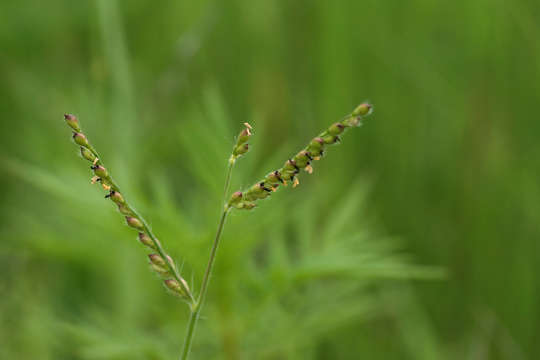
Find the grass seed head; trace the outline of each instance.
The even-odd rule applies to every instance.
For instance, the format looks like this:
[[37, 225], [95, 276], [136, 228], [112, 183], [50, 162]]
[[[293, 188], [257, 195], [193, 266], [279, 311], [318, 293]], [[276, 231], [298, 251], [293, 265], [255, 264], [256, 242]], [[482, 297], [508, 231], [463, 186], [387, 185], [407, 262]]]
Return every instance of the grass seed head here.
[[250, 210], [256, 206], [256, 201], [266, 198], [274, 191], [276, 191], [280, 183], [286, 186], [290, 180], [295, 188], [299, 184], [298, 175], [300, 168], [311, 174], [313, 171], [312, 162], [321, 158], [326, 146], [340, 142], [340, 136], [347, 128], [359, 125], [362, 117], [370, 114], [372, 110], [372, 106], [367, 103], [363, 103], [356, 108], [353, 112], [340, 122], [335, 123], [326, 130], [311, 140], [309, 144], [302, 150], [296, 154], [293, 158], [286, 161], [282, 168], [268, 174], [263, 180], [256, 183], [243, 193], [239, 192], [234, 193], [229, 201], [228, 205], [240, 209]]

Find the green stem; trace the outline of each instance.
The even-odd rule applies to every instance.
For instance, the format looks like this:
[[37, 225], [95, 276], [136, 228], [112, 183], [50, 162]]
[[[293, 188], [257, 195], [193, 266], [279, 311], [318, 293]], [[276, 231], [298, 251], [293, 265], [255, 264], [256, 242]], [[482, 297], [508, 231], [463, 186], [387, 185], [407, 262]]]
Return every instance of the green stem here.
[[[201, 309], [205, 299], [208, 287], [210, 277], [215, 260], [218, 247], [228, 212], [231, 208], [225, 202], [224, 207], [219, 223], [216, 235], [211, 250], [209, 259], [203, 279], [199, 296], [197, 300], [191, 308], [191, 312], [184, 344], [181, 360], [186, 360], [189, 354], [196, 326], [199, 319]], [[234, 165], [234, 161], [229, 161], [224, 190], [224, 203], [229, 190], [232, 171]]]

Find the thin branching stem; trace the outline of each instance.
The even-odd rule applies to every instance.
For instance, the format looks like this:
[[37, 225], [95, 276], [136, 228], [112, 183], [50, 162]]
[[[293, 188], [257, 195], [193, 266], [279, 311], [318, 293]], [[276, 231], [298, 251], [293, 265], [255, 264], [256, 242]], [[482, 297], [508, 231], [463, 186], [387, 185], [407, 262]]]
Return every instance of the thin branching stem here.
[[[189, 354], [195, 330], [206, 295], [212, 270], [216, 257], [217, 251], [223, 230], [227, 215], [231, 209], [229, 205], [225, 204], [223, 208], [215, 238], [212, 246], [208, 263], [206, 268], [198, 298], [191, 308], [191, 312], [184, 344], [181, 360], [186, 360]], [[225, 183], [223, 199], [225, 203], [229, 190], [231, 177], [235, 161], [231, 160], [228, 167]]]

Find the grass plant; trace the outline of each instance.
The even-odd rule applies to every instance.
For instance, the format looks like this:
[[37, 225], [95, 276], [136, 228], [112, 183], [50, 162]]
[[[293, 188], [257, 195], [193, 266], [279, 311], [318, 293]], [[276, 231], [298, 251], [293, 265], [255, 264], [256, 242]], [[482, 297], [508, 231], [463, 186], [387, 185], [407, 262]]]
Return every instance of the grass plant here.
[[98, 183], [108, 193], [104, 196], [117, 205], [118, 211], [124, 216], [128, 226], [138, 231], [138, 237], [141, 243], [154, 252], [148, 255], [150, 267], [162, 277], [165, 287], [189, 304], [190, 314], [181, 359], [188, 359], [195, 331], [206, 296], [220, 241], [228, 214], [233, 209], [253, 210], [256, 206], [256, 201], [269, 197], [271, 193], [276, 191], [280, 184], [286, 186], [288, 181], [292, 182], [295, 188], [299, 183], [297, 174], [303, 169], [311, 174], [313, 170], [311, 163], [322, 158], [324, 154], [326, 146], [338, 143], [341, 135], [347, 128], [356, 127], [362, 124], [362, 119], [371, 113], [372, 105], [364, 102], [342, 120], [333, 124], [326, 130], [311, 140], [307, 147], [285, 162], [283, 167], [270, 173], [263, 179], [244, 192], [237, 191], [226, 201], [229, 191], [233, 168], [239, 158], [248, 152], [249, 148], [248, 141], [252, 134], [252, 127], [247, 123], [237, 137], [230, 156], [226, 176], [223, 196], [224, 202], [216, 233], [198, 296], [195, 298], [187, 282], [180, 274], [174, 261], [165, 251], [161, 243], [154, 234], [146, 221], [127, 200], [105, 166], [101, 157], [83, 132], [76, 116], [71, 114], [65, 114], [64, 119], [73, 132], [73, 140], [80, 148], [81, 157], [92, 163], [90, 167], [94, 174], [91, 180], [92, 185]]

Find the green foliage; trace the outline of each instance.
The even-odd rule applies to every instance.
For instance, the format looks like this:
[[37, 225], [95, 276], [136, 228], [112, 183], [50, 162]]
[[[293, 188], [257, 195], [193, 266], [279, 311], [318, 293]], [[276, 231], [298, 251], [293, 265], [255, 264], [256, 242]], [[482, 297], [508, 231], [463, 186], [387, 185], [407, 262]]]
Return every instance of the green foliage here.
[[148, 268], [144, 248], [95, 186], [68, 139], [61, 114], [70, 111], [81, 117], [85, 133], [99, 149], [125, 194], [143, 212], [190, 284], [200, 282], [218, 217], [228, 157], [241, 124], [247, 121], [255, 128], [248, 154], [235, 167], [232, 189], [241, 189], [278, 166], [315, 134], [366, 97], [376, 105], [376, 117], [317, 163], [317, 177], [305, 177], [298, 189], [284, 188], [251, 212], [233, 213], [226, 227], [208, 298], [195, 340], [193, 359], [536, 359], [540, 354], [537, 337], [539, 211], [537, 91], [539, 5], [534, 1], [503, 2], [482, 0], [473, 2], [301, 1], [252, 2], [245, 0], [152, 3], [140, 1], [0, 2], [0, 111], [0, 163], [2, 167], [0, 215], [0, 294], [0, 359], [172, 359], [180, 352], [188, 311], [165, 291]]

